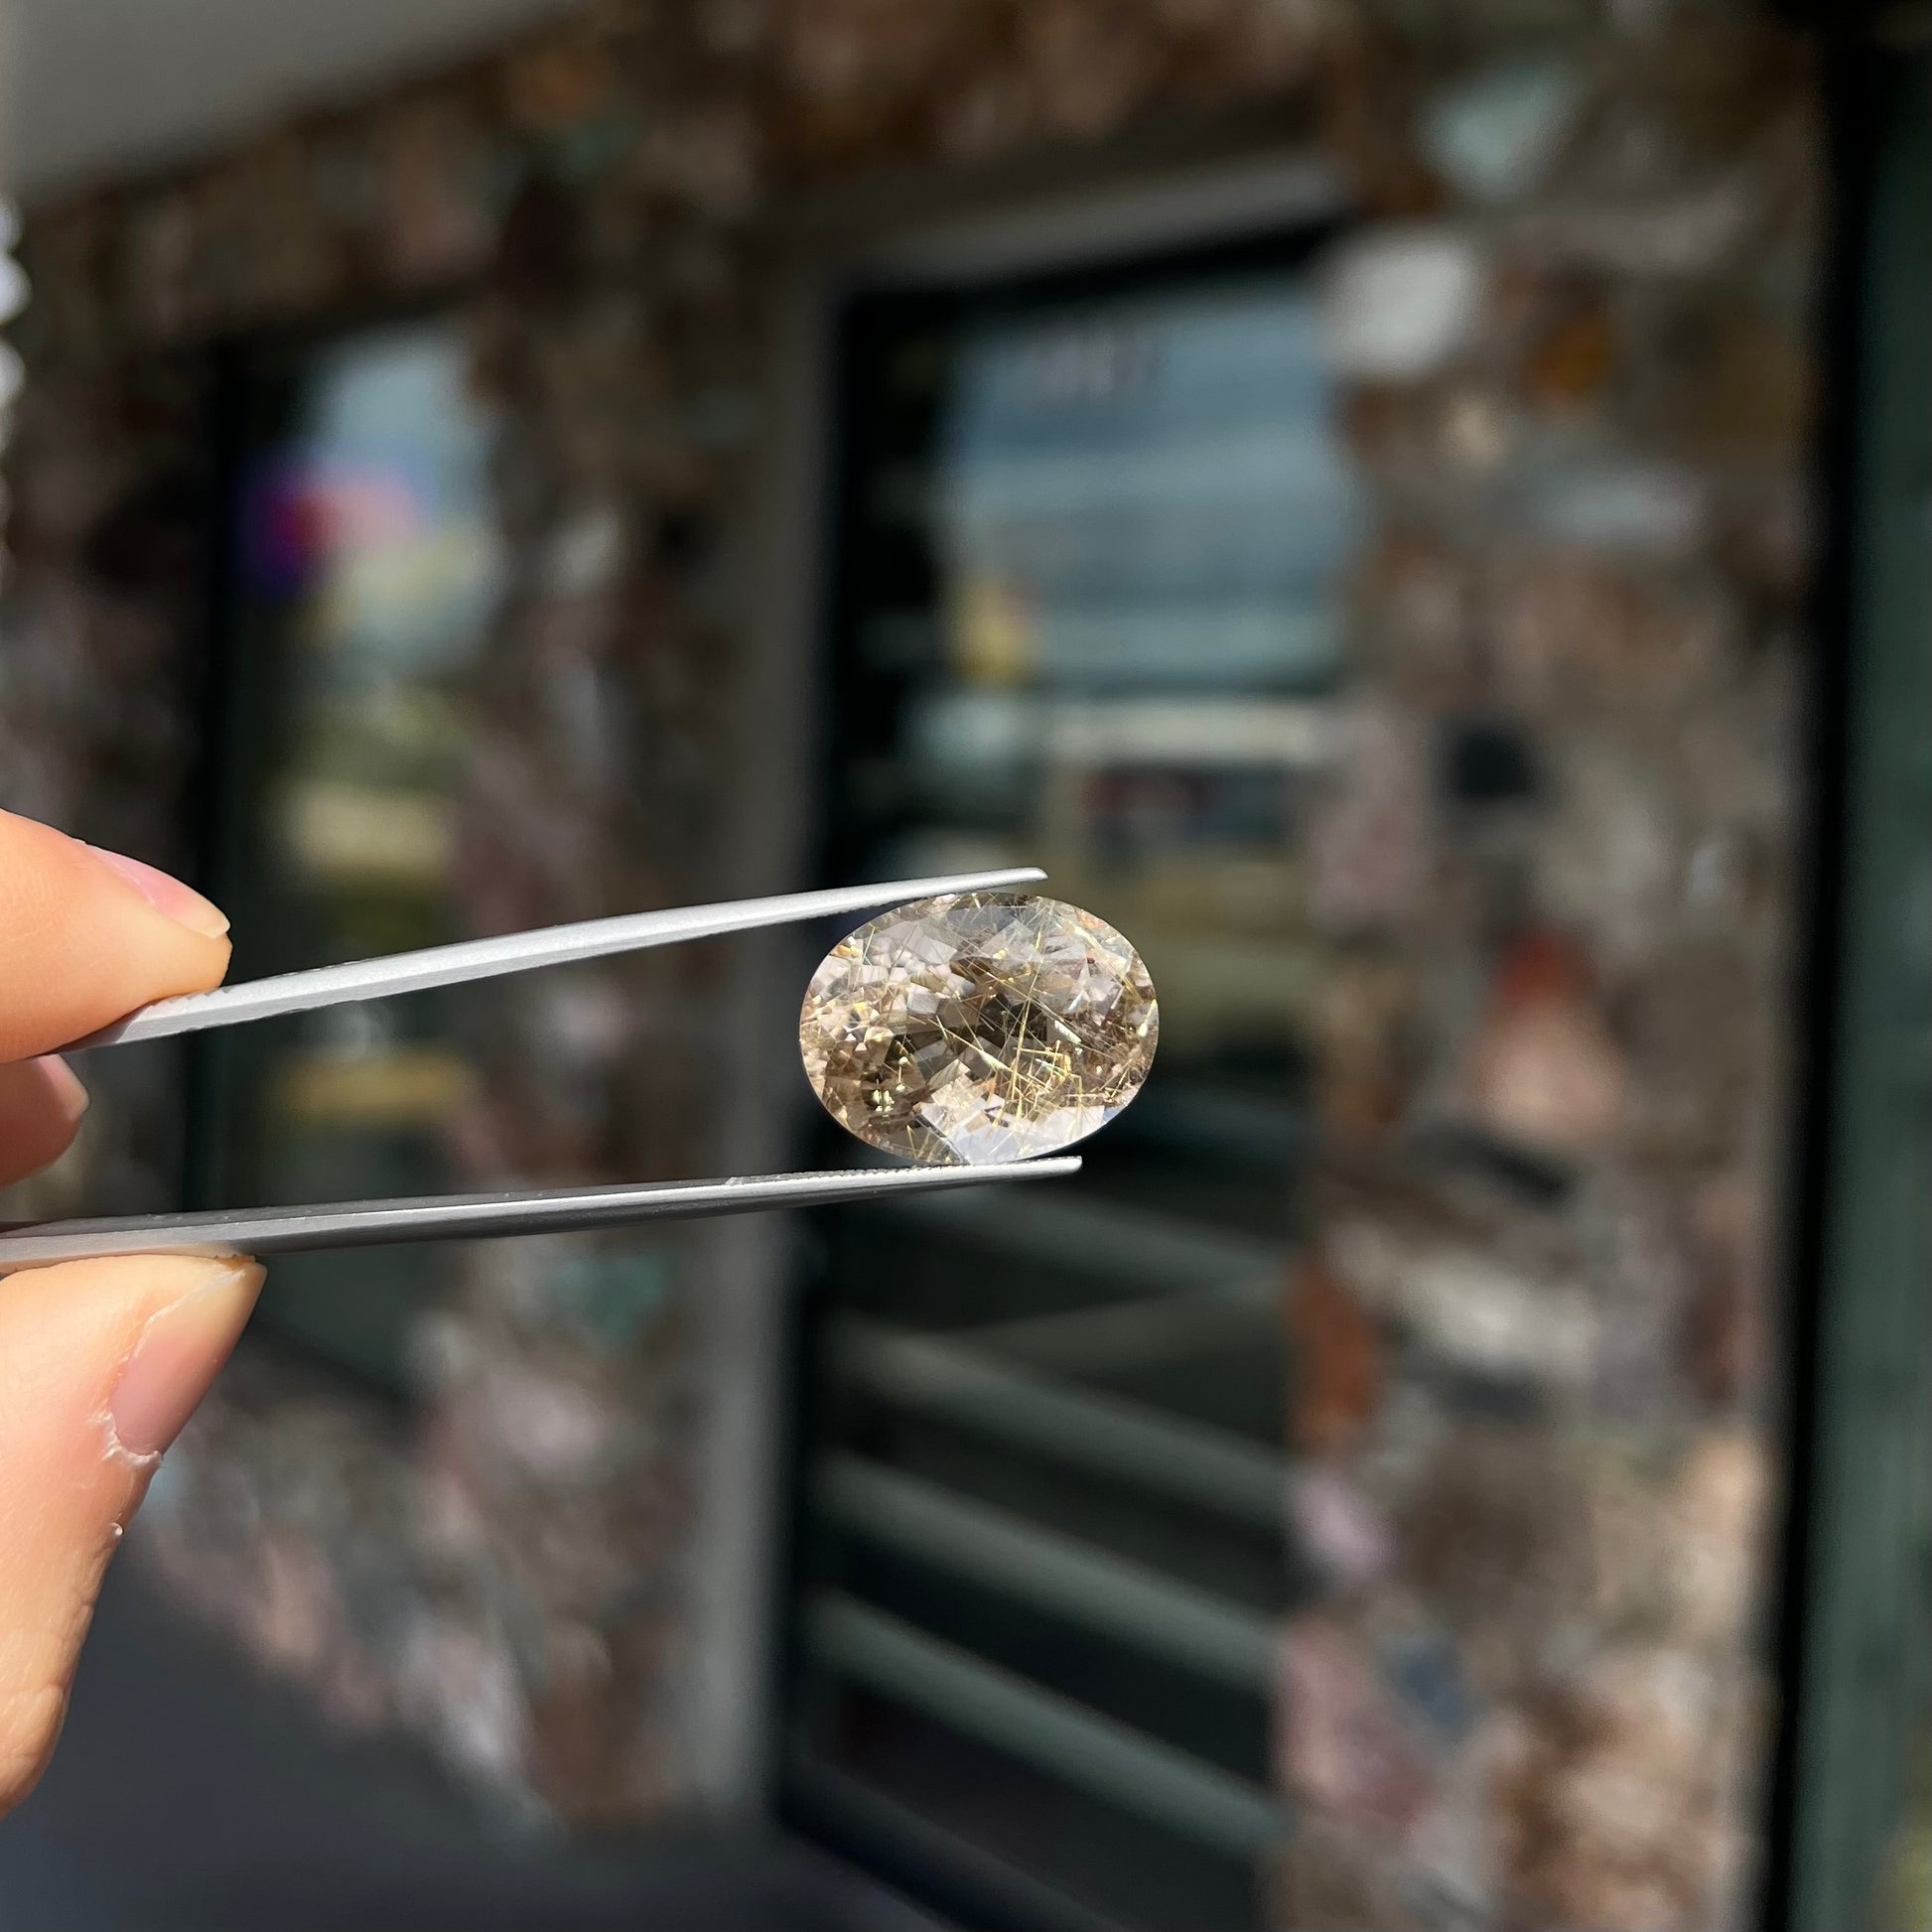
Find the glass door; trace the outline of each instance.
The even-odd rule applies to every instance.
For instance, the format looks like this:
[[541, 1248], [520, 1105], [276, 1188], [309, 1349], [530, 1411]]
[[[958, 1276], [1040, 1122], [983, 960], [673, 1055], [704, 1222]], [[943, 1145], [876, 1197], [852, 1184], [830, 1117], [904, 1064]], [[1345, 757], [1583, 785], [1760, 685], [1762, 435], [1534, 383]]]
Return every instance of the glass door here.
[[958, 1196], [827, 1221], [811, 1321], [786, 1783], [792, 1802], [821, 1826], [955, 1881], [966, 1917], [1211, 1930], [1257, 1923], [1259, 1864], [1283, 1824], [1269, 1769], [1274, 1631], [1298, 1590], [1284, 1526], [1286, 1370], [1277, 1308], [1289, 1255], [1311, 1057], [1303, 798], [1330, 750], [1342, 595], [1360, 521], [1297, 237], [1246, 258], [979, 296], [871, 295], [845, 315], [830, 877], [859, 879], [1036, 861], [1052, 893], [1113, 922], [1143, 951], [1161, 998], [1160, 1067], [1147, 1095], [1094, 1145], [1078, 1181], [1039, 1195]]

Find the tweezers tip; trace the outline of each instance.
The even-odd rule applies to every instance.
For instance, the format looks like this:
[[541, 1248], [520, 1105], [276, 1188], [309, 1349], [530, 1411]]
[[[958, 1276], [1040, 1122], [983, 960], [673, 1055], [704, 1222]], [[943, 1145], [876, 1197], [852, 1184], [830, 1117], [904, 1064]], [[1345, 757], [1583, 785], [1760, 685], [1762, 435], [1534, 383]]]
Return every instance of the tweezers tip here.
[[1079, 1155], [1058, 1155], [975, 1164], [963, 1162], [866, 1166], [852, 1172], [883, 1188], [958, 1184], [987, 1180], [1061, 1177], [1078, 1173], [1084, 1163]]

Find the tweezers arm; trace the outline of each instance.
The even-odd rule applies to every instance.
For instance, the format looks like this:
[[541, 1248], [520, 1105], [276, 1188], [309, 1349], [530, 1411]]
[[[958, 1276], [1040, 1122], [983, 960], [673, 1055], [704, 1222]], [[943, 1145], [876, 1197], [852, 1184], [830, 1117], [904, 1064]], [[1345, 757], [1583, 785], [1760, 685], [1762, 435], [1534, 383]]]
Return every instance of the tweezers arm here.
[[71, 1260], [142, 1254], [242, 1255], [604, 1228], [655, 1220], [712, 1217], [760, 1210], [857, 1202], [894, 1195], [1011, 1180], [1044, 1179], [1075, 1173], [1082, 1164], [1076, 1156], [984, 1166], [873, 1169], [448, 1196], [46, 1223], [0, 1235], [0, 1273]]
[[1035, 883], [1045, 877], [1038, 868], [1019, 868], [913, 880], [621, 915], [300, 971], [156, 1002], [71, 1045], [83, 1048], [144, 1040], [680, 942], [860, 910], [942, 894], [997, 890]]

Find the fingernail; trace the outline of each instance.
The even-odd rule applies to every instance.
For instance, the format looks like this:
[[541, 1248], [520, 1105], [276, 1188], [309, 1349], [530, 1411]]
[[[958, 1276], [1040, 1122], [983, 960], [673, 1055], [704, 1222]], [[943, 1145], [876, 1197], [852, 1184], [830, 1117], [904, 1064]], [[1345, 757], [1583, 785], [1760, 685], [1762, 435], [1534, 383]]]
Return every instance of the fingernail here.
[[207, 1262], [206, 1271], [178, 1300], [151, 1317], [120, 1374], [107, 1406], [115, 1439], [122, 1450], [139, 1457], [159, 1453], [170, 1446], [207, 1390], [240, 1333], [253, 1307], [265, 1271], [244, 1259]]
[[89, 1096], [85, 1087], [65, 1060], [58, 1055], [44, 1055], [37, 1060], [49, 1089], [62, 1111], [66, 1123], [71, 1126], [83, 1116], [89, 1106]]
[[230, 923], [225, 914], [209, 900], [170, 875], [147, 863], [91, 845], [89, 849], [125, 882], [136, 890], [156, 910], [195, 931], [210, 938], [225, 935]]

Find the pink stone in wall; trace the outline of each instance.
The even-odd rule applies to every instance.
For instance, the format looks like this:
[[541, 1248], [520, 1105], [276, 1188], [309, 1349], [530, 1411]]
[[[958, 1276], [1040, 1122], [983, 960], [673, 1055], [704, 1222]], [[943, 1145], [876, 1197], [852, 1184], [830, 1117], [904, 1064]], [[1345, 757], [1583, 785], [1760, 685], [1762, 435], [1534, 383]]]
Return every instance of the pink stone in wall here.
[[1429, 873], [1433, 839], [1428, 735], [1415, 718], [1387, 707], [1362, 704], [1336, 720], [1336, 760], [1310, 827], [1311, 908], [1318, 925], [1332, 931], [1393, 924], [1416, 916]]
[[1356, 1591], [1379, 1580], [1392, 1566], [1396, 1550], [1389, 1527], [1369, 1501], [1337, 1471], [1316, 1466], [1296, 1471], [1289, 1483], [1289, 1515], [1298, 1553], [1312, 1566], [1327, 1587], [1338, 1591]]
[[1398, 1711], [1371, 1659], [1345, 1630], [1327, 1619], [1311, 1616], [1296, 1619], [1285, 1631], [1280, 1652], [1278, 1760], [1282, 1783], [1293, 1796], [1339, 1819], [1400, 1835], [1419, 1822], [1431, 1800], [1433, 1781], [1426, 1756]]
[[1551, 934], [1534, 933], [1519, 939], [1504, 956], [1492, 981], [1489, 1010], [1468, 1056], [1465, 1077], [1468, 1104], [1477, 1121], [1496, 1136], [1536, 1149], [1575, 1156], [1602, 1146], [1614, 1135], [1625, 1110], [1624, 1058], [1589, 989], [1582, 958], [1573, 945]]

